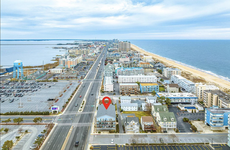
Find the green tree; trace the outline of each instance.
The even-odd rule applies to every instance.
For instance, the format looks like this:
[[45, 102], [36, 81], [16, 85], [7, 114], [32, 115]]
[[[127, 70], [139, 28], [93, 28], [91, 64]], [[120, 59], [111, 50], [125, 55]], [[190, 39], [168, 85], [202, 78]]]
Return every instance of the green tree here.
[[28, 133], [28, 130], [25, 130], [25, 133]]
[[35, 117], [33, 120], [34, 123], [37, 123], [38, 121], [37, 117], [36, 119]]
[[166, 103], [165, 102], [165, 99], [167, 99], [163, 96], [159, 97], [157, 97], [157, 101], [162, 104]]
[[154, 96], [156, 95], [156, 92], [153, 90], [151, 94]]
[[161, 69], [157, 69], [158, 73], [162, 74], [162, 70]]
[[19, 118], [21, 117], [13, 119], [14, 123], [18, 123], [19, 126], [20, 122], [24, 121], [23, 120], [23, 118]]
[[166, 105], [171, 105], [171, 100], [168, 98], [167, 97], [165, 101]]
[[13, 141], [12, 140], [9, 140], [5, 141], [2, 147], [2, 150], [10, 150], [13, 146]]
[[5, 128], [4, 131], [6, 133], [10, 130], [7, 128]]
[[138, 85], [140, 88], [140, 82], [136, 82]]
[[20, 136], [18, 136], [14, 137], [18, 140], [20, 139]]
[[0, 130], [0, 134], [3, 130], [4, 132], [4, 128], [1, 128]]
[[7, 124], [9, 122], [11, 122], [11, 118], [8, 119], [1, 122], [5, 122]]
[[159, 80], [162, 82], [164, 82], [164, 80], [162, 79]]

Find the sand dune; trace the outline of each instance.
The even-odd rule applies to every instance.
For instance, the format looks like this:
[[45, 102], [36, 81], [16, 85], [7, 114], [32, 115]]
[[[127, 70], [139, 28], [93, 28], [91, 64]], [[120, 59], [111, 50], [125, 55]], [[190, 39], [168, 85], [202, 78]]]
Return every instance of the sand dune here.
[[227, 81], [219, 78], [217, 77], [206, 73], [189, 67], [176, 63], [175, 61], [169, 60], [165, 58], [154, 54], [143, 50], [136, 46], [132, 44], [131, 45], [131, 49], [137, 51], [138, 51], [146, 55], [152, 56], [154, 59], [158, 59], [158, 60], [163, 62], [174, 67], [181, 69], [183, 71], [189, 72], [190, 73], [194, 75], [195, 76], [204, 78], [207, 82], [209, 82], [213, 83], [217, 85], [219, 85], [220, 88], [225, 88], [230, 89], [230, 82]]

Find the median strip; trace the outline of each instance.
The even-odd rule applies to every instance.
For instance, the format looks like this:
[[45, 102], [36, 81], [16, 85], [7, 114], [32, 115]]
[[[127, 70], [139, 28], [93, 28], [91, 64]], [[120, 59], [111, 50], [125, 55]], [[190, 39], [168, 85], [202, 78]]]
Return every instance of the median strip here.
[[63, 144], [61, 150], [65, 150], [65, 148], [69, 139], [69, 138], [71, 134], [72, 129], [73, 131], [73, 127], [72, 125], [69, 131]]

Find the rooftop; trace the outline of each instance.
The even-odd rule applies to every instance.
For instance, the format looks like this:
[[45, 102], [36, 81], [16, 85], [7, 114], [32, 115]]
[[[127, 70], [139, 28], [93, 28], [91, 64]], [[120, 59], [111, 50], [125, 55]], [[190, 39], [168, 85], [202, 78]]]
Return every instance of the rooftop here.
[[206, 92], [210, 93], [214, 95], [218, 95], [219, 99], [223, 100], [224, 101], [229, 103], [230, 101], [230, 95], [220, 90], [204, 90], [204, 92]]
[[152, 116], [143, 116], [141, 117], [143, 122], [153, 122], [153, 120]]
[[212, 113], [220, 113], [218, 114], [222, 113], [220, 114], [226, 113], [230, 113], [230, 108], [205, 108]]
[[121, 100], [126, 99], [124, 100], [128, 99], [131, 100], [131, 97], [127, 96], [121, 96], [120, 98]]
[[189, 93], [156, 93], [160, 96], [169, 97], [198, 97], [194, 95], [195, 94]]
[[159, 113], [161, 120], [161, 122], [176, 122], [176, 120], [175, 116], [173, 112], [163, 112]]
[[141, 86], [150, 86], [159, 85], [157, 83], [140, 83]]
[[179, 85], [177, 84], [168, 84], [169, 87], [174, 87], [179, 88]]
[[107, 110], [104, 106], [105, 105], [100, 105], [98, 106], [97, 117], [100, 117], [106, 115], [111, 117], [116, 118], [115, 107], [115, 106], [111, 104], [108, 108]]
[[138, 104], [136, 103], [121, 103], [121, 106], [124, 107], [138, 107]]
[[121, 83], [118, 85], [134, 85], [138, 86], [138, 84], [136, 83]]

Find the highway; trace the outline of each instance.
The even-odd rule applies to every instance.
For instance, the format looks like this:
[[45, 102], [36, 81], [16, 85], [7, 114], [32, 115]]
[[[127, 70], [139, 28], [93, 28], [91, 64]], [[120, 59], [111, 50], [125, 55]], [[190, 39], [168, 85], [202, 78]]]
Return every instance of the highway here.
[[[50, 136], [48, 140], [45, 144], [43, 148], [45, 150], [60, 150], [65, 140], [71, 126], [73, 125], [74, 127], [71, 134], [67, 144], [67, 147], [65, 149], [71, 150], [72, 149], [76, 149], [74, 146], [75, 142], [75, 141], [79, 141], [79, 146], [77, 149], [84, 149], [89, 131], [92, 121], [92, 117], [94, 114], [96, 108], [95, 107], [96, 99], [98, 95], [99, 88], [101, 84], [101, 80], [97, 80], [102, 78], [102, 74], [104, 65], [104, 61], [106, 57], [107, 47], [106, 47], [100, 55], [88, 74], [85, 80], [83, 80], [82, 84], [78, 90], [75, 96], [68, 107], [63, 115], [56, 117], [56, 121], [58, 124], [51, 135]], [[85, 97], [86, 101], [87, 99], [86, 104], [83, 113], [77, 113], [80, 105], [82, 101]], [[97, 71], [98, 65], [101, 60], [103, 56], [103, 61], [100, 65], [98, 73]], [[78, 104], [77, 108], [74, 104]], [[87, 89], [88, 90], [89, 90], [87, 94], [86, 96]], [[92, 83], [90, 87], [89, 88], [90, 83]], [[82, 96], [80, 99], [80, 95]]]

